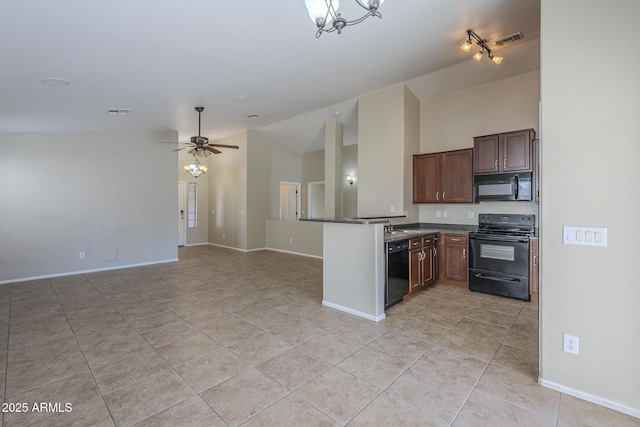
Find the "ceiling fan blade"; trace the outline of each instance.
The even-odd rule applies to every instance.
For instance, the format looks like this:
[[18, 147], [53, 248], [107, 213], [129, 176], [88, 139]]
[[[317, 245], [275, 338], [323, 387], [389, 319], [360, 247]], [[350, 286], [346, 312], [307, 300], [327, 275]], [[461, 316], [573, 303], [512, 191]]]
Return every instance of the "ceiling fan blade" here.
[[214, 144], [209, 144], [206, 146], [211, 147], [221, 147], [226, 148], [239, 149], [239, 147], [234, 145], [215, 144]]
[[211, 147], [211, 146], [207, 146], [203, 148], [206, 151], [208, 151], [212, 153], [219, 154], [222, 152], [214, 148]]
[[182, 147], [180, 148], [178, 148], [171, 151], [175, 152], [180, 151], [189, 147]]

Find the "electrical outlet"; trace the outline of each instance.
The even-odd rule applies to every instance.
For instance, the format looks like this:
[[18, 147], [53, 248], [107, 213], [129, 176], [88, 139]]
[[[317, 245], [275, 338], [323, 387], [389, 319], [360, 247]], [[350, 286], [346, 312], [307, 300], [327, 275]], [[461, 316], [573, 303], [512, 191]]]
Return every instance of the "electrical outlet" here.
[[290, 238], [289, 241], [290, 244], [293, 244], [293, 238]]
[[446, 210], [442, 212], [442, 215], [445, 219], [448, 215], [448, 214]]
[[469, 219], [473, 219], [474, 217], [474, 213], [473, 211], [469, 211], [468, 213], [468, 217]]
[[442, 214], [441, 210], [436, 210], [436, 217], [440, 218], [442, 215]]
[[563, 351], [566, 352], [578, 355], [579, 353], [579, 339], [578, 337], [566, 334], [563, 334]]
[[222, 235], [223, 240], [224, 239], [226, 239], [226, 236], [224, 232]]
[[84, 251], [80, 251], [79, 254], [79, 259], [85, 259], [85, 253]]

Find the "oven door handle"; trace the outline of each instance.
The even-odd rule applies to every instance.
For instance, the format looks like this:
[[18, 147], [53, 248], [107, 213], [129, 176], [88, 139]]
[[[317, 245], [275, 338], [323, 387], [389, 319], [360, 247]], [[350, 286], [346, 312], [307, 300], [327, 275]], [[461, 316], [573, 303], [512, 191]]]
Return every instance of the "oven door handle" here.
[[475, 273], [473, 277], [489, 280], [504, 282], [520, 282], [520, 279], [511, 278], [505, 277], [501, 277], [491, 276], [480, 273]]
[[469, 238], [473, 240], [477, 240], [496, 241], [511, 243], [511, 242], [516, 243], [529, 243], [529, 239], [528, 238], [526, 239], [512, 238], [501, 236], [485, 236], [471, 235]]

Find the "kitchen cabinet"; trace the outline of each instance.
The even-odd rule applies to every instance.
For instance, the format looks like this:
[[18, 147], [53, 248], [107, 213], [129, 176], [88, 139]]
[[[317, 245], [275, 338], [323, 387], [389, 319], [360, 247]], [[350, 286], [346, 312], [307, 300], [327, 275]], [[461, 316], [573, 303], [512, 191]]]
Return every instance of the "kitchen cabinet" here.
[[531, 302], [538, 302], [539, 290], [539, 239], [533, 236], [530, 240], [529, 267], [530, 298]]
[[535, 133], [534, 129], [528, 129], [519, 131], [476, 137], [474, 139], [474, 174], [486, 174], [503, 173], [521, 171], [532, 171], [532, 150]]
[[473, 148], [443, 152], [413, 155], [413, 203], [473, 203]]
[[436, 243], [437, 241], [435, 234], [423, 237], [410, 239], [409, 244], [409, 291], [405, 299], [435, 283], [438, 268]]
[[444, 284], [456, 286], [468, 289], [468, 234], [441, 233], [440, 238], [440, 262], [438, 282]]

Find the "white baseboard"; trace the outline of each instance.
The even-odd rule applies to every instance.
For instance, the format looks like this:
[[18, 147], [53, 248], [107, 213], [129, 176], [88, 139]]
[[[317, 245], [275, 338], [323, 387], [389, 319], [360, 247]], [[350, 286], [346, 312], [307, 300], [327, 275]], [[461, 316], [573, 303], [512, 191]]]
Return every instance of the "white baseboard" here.
[[377, 322], [382, 320], [386, 317], [384, 313], [377, 317], [366, 313], [336, 304], [323, 300], [322, 305], [342, 311], [353, 315]]
[[319, 259], [323, 259], [323, 257], [299, 252], [282, 250], [280, 249], [270, 248], [266, 247], [265, 250], [268, 250], [278, 252], [285, 253], [302, 256]]
[[597, 396], [567, 387], [547, 380], [539, 379], [539, 384], [543, 386], [563, 393], [584, 400], [631, 416], [636, 418], [640, 418], [640, 409], [632, 407]]
[[154, 261], [150, 262], [108, 267], [102, 268], [83, 270], [74, 271], [52, 274], [48, 274], [37, 276], [26, 277], [0, 281], [0, 285], [4, 284], [21, 282], [68, 276], [98, 272], [138, 267], [171, 262], [177, 262], [178, 258], [173, 259]]

